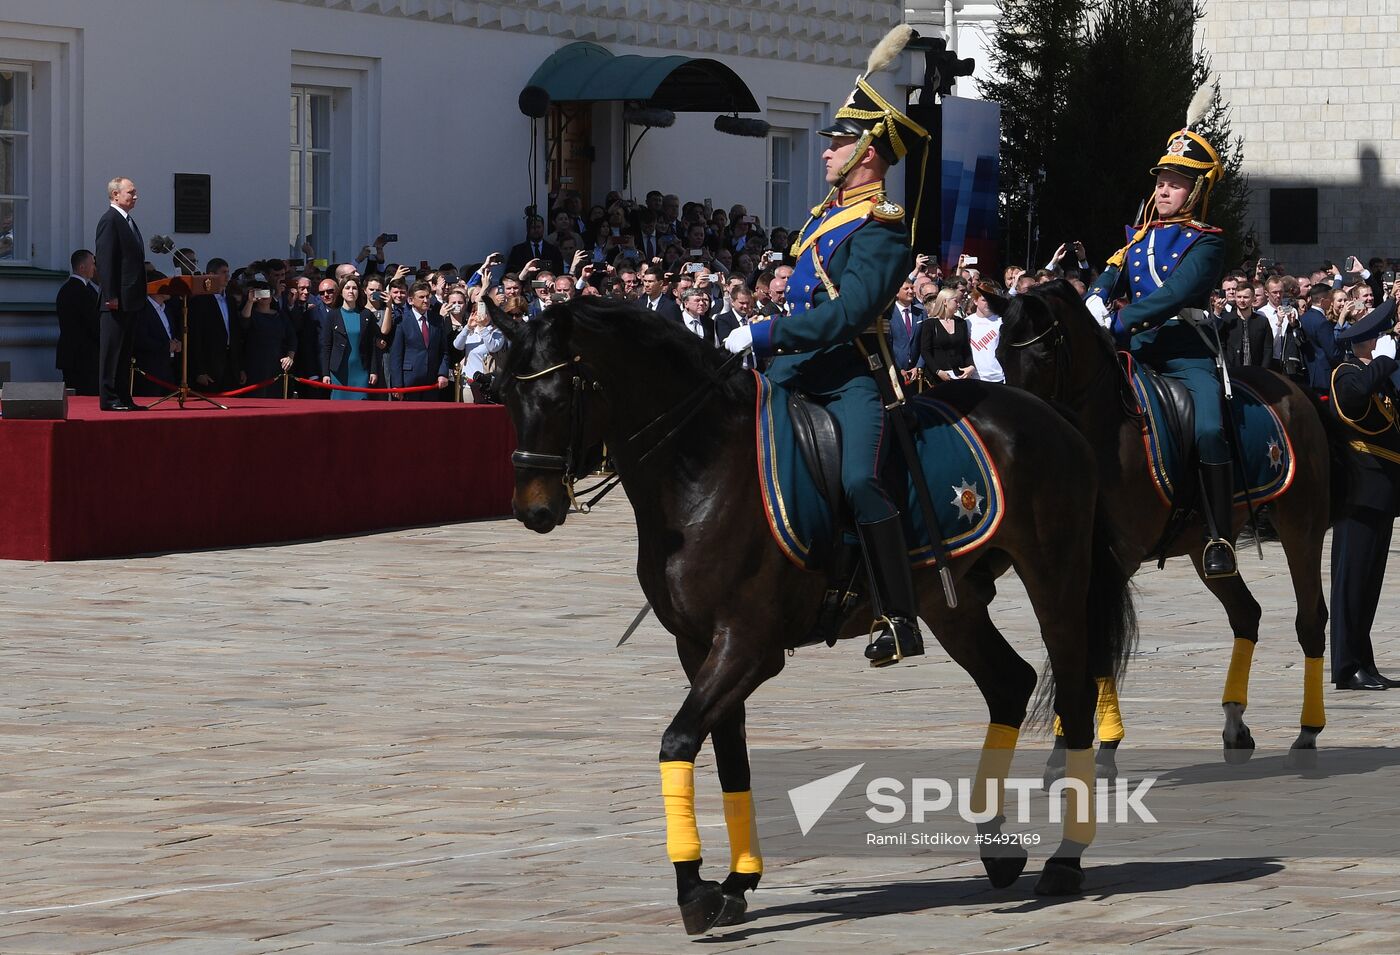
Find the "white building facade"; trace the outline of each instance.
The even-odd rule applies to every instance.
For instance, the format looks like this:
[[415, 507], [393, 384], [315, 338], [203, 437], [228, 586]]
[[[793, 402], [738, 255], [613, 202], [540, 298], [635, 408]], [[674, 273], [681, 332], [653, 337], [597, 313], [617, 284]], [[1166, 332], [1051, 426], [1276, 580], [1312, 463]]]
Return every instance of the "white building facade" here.
[[[75, 248], [91, 248], [96, 221], [106, 207], [105, 182], [116, 174], [133, 178], [142, 197], [134, 215], [145, 235], [168, 234], [206, 261], [217, 255], [237, 264], [289, 254], [310, 234], [318, 257], [345, 261], [382, 231], [399, 235], [390, 257], [407, 262], [476, 261], [523, 238], [522, 210], [530, 200], [532, 124], [539, 136], [533, 168], [541, 207], [548, 201], [547, 119], [534, 124], [517, 107], [518, 94], [545, 58], [573, 41], [588, 40], [616, 54], [681, 55], [718, 61], [738, 74], [772, 128], [767, 139], [735, 137], [714, 131], [716, 111], [681, 113], [672, 128], [651, 130], [632, 156], [627, 192], [639, 198], [653, 188], [724, 207], [741, 202], [767, 225], [797, 225], [824, 191], [816, 132], [843, 101], [872, 46], [905, 15], [903, 3], [880, 0], [104, 0], [7, 0], [0, 12], [0, 353], [15, 380], [55, 379], [53, 298]], [[623, 163], [639, 129], [623, 124], [621, 102], [590, 106], [589, 160], [573, 183], [594, 203], [622, 184]], [[176, 175], [196, 177], [193, 194], [182, 192], [181, 211], [200, 219], [201, 177], [207, 177], [208, 232], [176, 232]], [[896, 103], [916, 70], [906, 69], [880, 80]], [[150, 255], [155, 266], [169, 272], [169, 256]]]

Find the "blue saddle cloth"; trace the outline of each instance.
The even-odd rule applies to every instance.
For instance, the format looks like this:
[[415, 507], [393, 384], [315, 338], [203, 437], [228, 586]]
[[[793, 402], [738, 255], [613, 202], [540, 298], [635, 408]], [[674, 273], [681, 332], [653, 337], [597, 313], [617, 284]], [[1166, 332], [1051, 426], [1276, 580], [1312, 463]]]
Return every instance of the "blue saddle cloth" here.
[[[952, 406], [922, 395], [908, 402], [918, 424], [914, 438], [950, 557], [964, 555], [987, 543], [1004, 516], [1000, 478], [977, 432]], [[755, 371], [758, 384], [756, 404], [757, 455], [762, 501], [770, 531], [781, 550], [794, 564], [808, 570], [821, 570], [814, 556], [836, 533], [833, 516], [796, 444], [786, 390]], [[886, 483], [900, 508], [911, 564], [918, 568], [936, 563], [928, 530], [911, 481], [905, 469], [894, 461], [885, 471]]]
[[[1295, 460], [1289, 436], [1277, 414], [1256, 391], [1240, 380], [1232, 379], [1232, 416], [1240, 426], [1242, 473], [1238, 464], [1234, 467], [1235, 506], [1246, 506], [1245, 487], [1248, 479], [1249, 496], [1256, 507], [1283, 494], [1291, 484], [1295, 473]], [[1153, 483], [1164, 504], [1171, 505], [1182, 485], [1184, 468], [1194, 463], [1182, 461], [1177, 438], [1166, 424], [1168, 420], [1155, 389], [1145, 383], [1145, 371], [1134, 362], [1130, 378], [1142, 419], [1142, 436]]]

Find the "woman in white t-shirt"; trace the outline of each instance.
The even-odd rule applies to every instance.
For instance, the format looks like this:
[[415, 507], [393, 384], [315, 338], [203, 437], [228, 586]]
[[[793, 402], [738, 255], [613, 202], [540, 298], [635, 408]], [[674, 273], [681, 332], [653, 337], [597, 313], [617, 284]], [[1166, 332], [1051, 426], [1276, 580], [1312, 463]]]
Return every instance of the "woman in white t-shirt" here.
[[968, 335], [975, 371], [973, 377], [984, 381], [1004, 382], [1005, 376], [996, 356], [1002, 321], [1001, 317], [993, 313], [985, 297], [975, 285], [970, 291], [974, 307], [967, 317]]

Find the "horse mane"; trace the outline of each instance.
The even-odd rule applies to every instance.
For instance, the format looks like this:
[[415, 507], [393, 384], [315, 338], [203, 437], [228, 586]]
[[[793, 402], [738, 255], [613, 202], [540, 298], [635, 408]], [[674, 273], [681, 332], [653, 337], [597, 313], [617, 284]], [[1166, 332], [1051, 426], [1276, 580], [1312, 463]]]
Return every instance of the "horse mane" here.
[[1097, 346], [1101, 347], [1107, 360], [1116, 365], [1118, 348], [1112, 334], [1095, 320], [1077, 291], [1067, 280], [1057, 279], [1052, 281], [1032, 286], [1024, 293], [1013, 298], [1008, 311], [1008, 317], [1017, 307], [1017, 303], [1028, 296], [1036, 300], [1044, 301], [1052, 314], [1071, 323], [1078, 323]]
[[[553, 316], [558, 309], [591, 334], [615, 337], [626, 342], [648, 360], [657, 362], [671, 373], [690, 371], [700, 378], [714, 378], [731, 355], [723, 349], [709, 346], [683, 327], [630, 301], [596, 296], [579, 296], [566, 303], [548, 306], [541, 317]], [[724, 371], [719, 394], [736, 399], [749, 397], [753, 377], [735, 361]]]

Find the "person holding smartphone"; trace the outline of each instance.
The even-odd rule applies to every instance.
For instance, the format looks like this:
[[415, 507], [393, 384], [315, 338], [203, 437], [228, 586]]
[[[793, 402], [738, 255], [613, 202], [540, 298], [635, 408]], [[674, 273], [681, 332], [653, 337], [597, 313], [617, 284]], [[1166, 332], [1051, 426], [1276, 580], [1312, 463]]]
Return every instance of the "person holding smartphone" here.
[[926, 296], [923, 303], [926, 317], [920, 326], [920, 339], [919, 352], [922, 359], [925, 376], [940, 381], [948, 381], [971, 376], [975, 367], [971, 350], [967, 323], [957, 312], [959, 291], [949, 288]]

